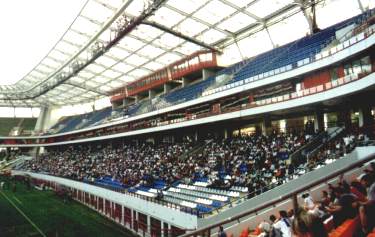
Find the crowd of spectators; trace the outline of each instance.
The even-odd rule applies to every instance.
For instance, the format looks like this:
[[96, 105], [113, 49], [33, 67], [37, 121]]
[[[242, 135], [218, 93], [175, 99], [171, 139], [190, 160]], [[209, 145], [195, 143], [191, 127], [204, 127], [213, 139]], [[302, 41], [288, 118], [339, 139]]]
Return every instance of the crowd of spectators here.
[[233, 185], [257, 189], [282, 179], [288, 171], [286, 161], [291, 153], [307, 142], [304, 134], [294, 134], [274, 133], [270, 136], [254, 135], [242, 136], [224, 139], [209, 139], [199, 152], [181, 157], [192, 149], [193, 144], [187, 141], [180, 143], [163, 143], [156, 145], [150, 143], [134, 144], [123, 144], [115, 146], [111, 144], [101, 145], [97, 147], [86, 145], [63, 147], [49, 151], [37, 158], [26, 162], [23, 169], [38, 172], [43, 172], [58, 176], [81, 180], [91, 180], [108, 176], [129, 186], [133, 186], [141, 182], [146, 185], [151, 184], [153, 180], [162, 180], [169, 184], [179, 180], [185, 183], [190, 183], [197, 180], [203, 180], [213, 187], [225, 188]]
[[200, 160], [202, 164], [206, 164], [203, 169], [197, 169], [196, 176], [208, 176], [208, 181], [212, 186], [224, 188], [235, 185], [236, 186], [247, 187], [250, 193], [256, 190], [260, 191], [267, 188], [272, 184], [283, 183], [286, 176], [293, 170], [288, 170], [289, 166], [288, 160], [291, 154], [304, 145], [310, 137], [302, 133], [279, 133], [273, 132], [270, 136], [256, 135], [252, 135], [211, 141], [197, 157], [190, 157], [191, 160], [195, 159]]
[[307, 155], [307, 159], [306, 168], [307, 170], [311, 170], [318, 166], [330, 163], [339, 158], [344, 156], [354, 150], [357, 145], [369, 145], [370, 141], [367, 135], [357, 132], [349, 132], [344, 135], [339, 137], [339, 139], [333, 139], [323, 143], [314, 151]]
[[191, 184], [197, 181], [206, 182], [208, 187], [224, 189], [228, 189], [233, 186], [247, 187], [250, 194], [255, 195], [293, 179], [295, 174], [301, 170], [305, 172], [323, 163], [332, 158], [331, 154], [344, 154], [354, 148], [357, 137], [349, 136], [351, 140], [345, 145], [346, 137], [333, 141], [319, 149], [318, 154], [309, 158], [307, 163], [302, 164], [297, 167], [290, 160], [290, 155], [307, 143], [313, 136], [302, 133], [273, 133], [267, 136], [254, 134], [223, 139], [210, 139], [197, 151], [191, 152], [195, 146], [190, 139], [186, 139], [182, 142], [153, 144], [153, 143], [128, 144], [124, 143], [91, 144], [55, 148], [30, 161], [25, 162], [22, 169], [37, 172], [47, 173], [52, 175], [85, 181], [94, 181], [101, 178], [108, 177], [129, 187], [139, 184], [151, 186], [155, 180], [161, 180], [170, 185], [177, 181], [187, 184]]
[[185, 171], [182, 166], [174, 165], [179, 163], [178, 157], [191, 149], [191, 143], [161, 144], [156, 146], [146, 143], [137, 145], [135, 144], [124, 144], [116, 146], [112, 146], [112, 144], [100, 145], [96, 147], [90, 146], [72, 146], [55, 150], [51, 150], [37, 158], [30, 161], [25, 162], [23, 169], [46, 173], [58, 176], [79, 180], [93, 181], [98, 178], [109, 177], [122, 183], [129, 186], [133, 186], [141, 182], [150, 182], [151, 178], [158, 179], [164, 179], [166, 182], [171, 183], [179, 179]]

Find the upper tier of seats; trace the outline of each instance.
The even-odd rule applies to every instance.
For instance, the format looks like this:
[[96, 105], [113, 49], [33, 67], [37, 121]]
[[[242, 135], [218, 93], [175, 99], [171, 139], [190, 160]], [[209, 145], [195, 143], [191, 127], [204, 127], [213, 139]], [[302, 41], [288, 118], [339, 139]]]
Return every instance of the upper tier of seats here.
[[107, 107], [107, 108], [85, 114], [78, 115], [66, 117], [63, 118], [50, 129], [52, 131], [55, 133], [60, 133], [72, 131], [78, 129], [96, 125], [101, 124], [106, 119], [111, 116], [112, 112], [112, 108], [111, 107]]
[[35, 118], [1, 118], [0, 121], [1, 126], [0, 127], [0, 135], [3, 136], [9, 136], [11, 132], [14, 128], [18, 128], [16, 130], [21, 134], [22, 134], [26, 131], [31, 132], [29, 131], [34, 131], [37, 119]]
[[[225, 83], [228, 84], [242, 81], [245, 79], [280, 68], [285, 67], [292, 69], [297, 67], [299, 62], [306, 59], [311, 60], [317, 54], [327, 47], [335, 38], [336, 31], [353, 24], [359, 24], [367, 19], [374, 14], [374, 9], [367, 12], [327, 28], [313, 35], [307, 36], [285, 45], [266, 52], [254, 57], [235, 64], [220, 71], [216, 75], [202, 81], [198, 81], [182, 88], [177, 88], [166, 94], [161, 95], [151, 100], [147, 99], [141, 101], [129, 107], [126, 112], [116, 112], [122, 116], [133, 116], [163, 108], [195, 99], [201, 96], [205, 90], [215, 88], [221, 84], [217, 82], [219, 76], [225, 74], [233, 78]], [[83, 115], [72, 116], [64, 119], [52, 128], [54, 133], [71, 131], [82, 128], [100, 124], [104, 122], [109, 121], [113, 118], [111, 108], [107, 108], [103, 110], [96, 111]]]
[[297, 67], [297, 62], [306, 58], [311, 59], [320, 52], [336, 38], [335, 32], [351, 24], [359, 24], [367, 19], [373, 13], [370, 11], [334, 25], [323, 30], [313, 35], [304, 37], [298, 40], [264, 53], [257, 56], [246, 64], [241, 70], [236, 73], [234, 79], [230, 83], [241, 80], [279, 68], [289, 65], [293, 68]]

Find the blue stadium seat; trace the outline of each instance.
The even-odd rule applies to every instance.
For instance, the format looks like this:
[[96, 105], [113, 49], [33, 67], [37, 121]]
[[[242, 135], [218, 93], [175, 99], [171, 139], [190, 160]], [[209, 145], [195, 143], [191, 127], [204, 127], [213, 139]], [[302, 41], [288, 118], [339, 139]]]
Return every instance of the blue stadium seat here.
[[296, 67], [298, 61], [308, 58], [311, 58], [327, 46], [335, 37], [336, 31], [354, 23], [358, 23], [365, 20], [370, 14], [365, 12], [365, 14], [357, 16], [327, 28], [316, 34], [304, 37], [298, 40], [264, 53], [258, 55], [247, 63], [242, 69], [237, 72], [232, 80], [228, 82], [228, 84], [258, 75], [276, 69], [290, 65]]

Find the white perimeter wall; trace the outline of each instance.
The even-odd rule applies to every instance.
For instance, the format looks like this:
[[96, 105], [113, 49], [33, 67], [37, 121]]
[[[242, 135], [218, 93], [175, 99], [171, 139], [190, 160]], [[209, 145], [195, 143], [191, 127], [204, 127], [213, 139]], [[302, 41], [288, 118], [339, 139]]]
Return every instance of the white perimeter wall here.
[[33, 178], [52, 182], [89, 193], [102, 198], [119, 204], [142, 213], [173, 225], [180, 228], [189, 229], [195, 229], [197, 226], [197, 216], [182, 212], [178, 210], [174, 209], [144, 200], [139, 198], [128, 195], [92, 185], [86, 183], [80, 182], [58, 177], [47, 175], [29, 172], [16, 171], [12, 171], [12, 175], [28, 175]]

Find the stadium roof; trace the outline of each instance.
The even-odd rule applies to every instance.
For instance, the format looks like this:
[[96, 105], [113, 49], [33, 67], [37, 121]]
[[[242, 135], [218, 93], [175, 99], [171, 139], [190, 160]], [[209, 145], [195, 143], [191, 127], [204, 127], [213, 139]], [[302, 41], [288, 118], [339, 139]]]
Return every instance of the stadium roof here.
[[[310, 31], [311, 22], [310, 7], [313, 0], [166, 0], [88, 0], [66, 32], [50, 51], [34, 68], [15, 84], [0, 86], [0, 106], [27, 106], [62, 105], [88, 102], [106, 96], [115, 89], [121, 87], [125, 84], [149, 74], [196, 51], [209, 48], [223, 52], [223, 62], [232, 63], [301, 37]], [[321, 9], [321, 16], [325, 20], [317, 24], [322, 28], [357, 14], [366, 7], [370, 7], [371, 1], [362, 0], [315, 0], [317, 7]], [[338, 4], [347, 9], [347, 12], [337, 11]], [[247, 45], [256, 45], [253, 49]]]

